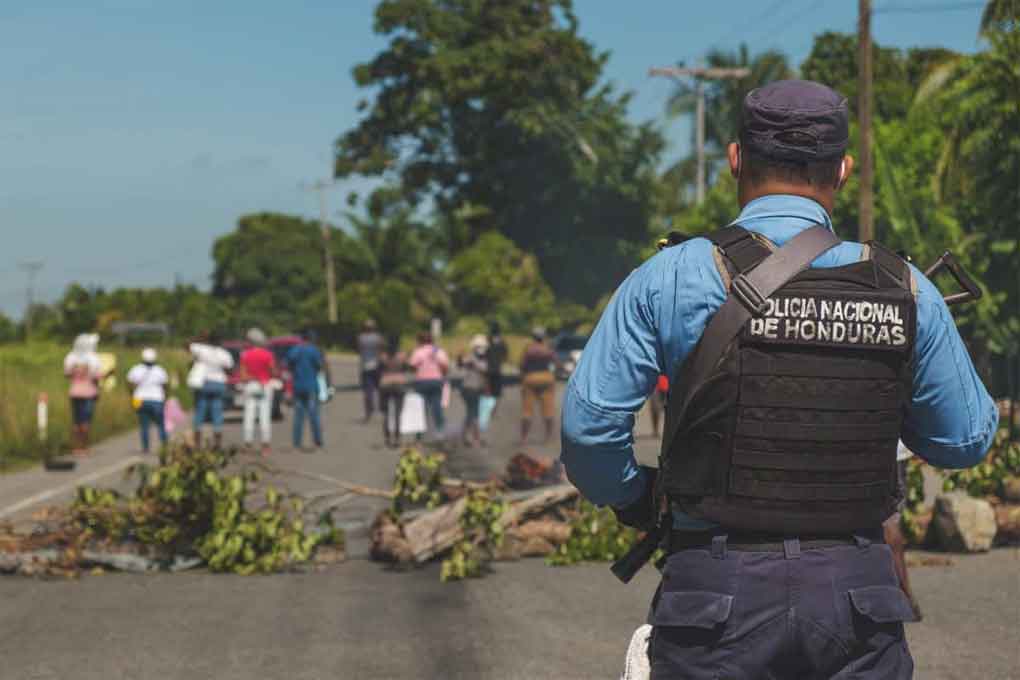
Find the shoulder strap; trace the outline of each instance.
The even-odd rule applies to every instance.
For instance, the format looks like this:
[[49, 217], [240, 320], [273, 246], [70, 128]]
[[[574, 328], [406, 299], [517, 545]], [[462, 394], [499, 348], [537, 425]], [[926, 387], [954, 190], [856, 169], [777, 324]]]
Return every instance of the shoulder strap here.
[[866, 244], [866, 249], [868, 257], [901, 288], [911, 292], [916, 296], [916, 291], [911, 270], [907, 261], [902, 257], [876, 241], [871, 241]]
[[[696, 348], [683, 384], [679, 386], [683, 393], [682, 399], [678, 393], [667, 403], [666, 434], [662, 443], [662, 456], [666, 455], [671, 448], [689, 404], [716, 366], [730, 343], [750, 318], [760, 314], [769, 296], [805, 268], [820, 255], [838, 244], [840, 240], [826, 226], [818, 225], [801, 232], [781, 247], [765, 257], [748, 273], [739, 273], [733, 279], [728, 297], [709, 322]], [[734, 243], [743, 238], [735, 232], [730, 232]], [[718, 234], [733, 228], [748, 233], [740, 227], [727, 227]]]
[[775, 247], [768, 247], [772, 244], [764, 240], [739, 225], [734, 224], [704, 236], [713, 243], [720, 254], [731, 278], [752, 270], [774, 251]]

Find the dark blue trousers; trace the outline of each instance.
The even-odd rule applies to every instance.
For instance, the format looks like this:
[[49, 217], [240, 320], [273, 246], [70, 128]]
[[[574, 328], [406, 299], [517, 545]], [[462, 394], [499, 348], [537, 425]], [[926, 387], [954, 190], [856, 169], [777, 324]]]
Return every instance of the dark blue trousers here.
[[855, 545], [801, 550], [797, 539], [786, 540], [783, 552], [751, 552], [729, 549], [723, 537], [717, 537], [710, 548], [681, 550], [669, 556], [648, 619], [654, 628], [649, 650], [653, 680], [791, 680], [834, 679], [900, 680], [912, 678], [913, 664], [904, 634], [903, 622], [914, 620], [911, 606], [899, 586], [888, 546], [861, 540]]

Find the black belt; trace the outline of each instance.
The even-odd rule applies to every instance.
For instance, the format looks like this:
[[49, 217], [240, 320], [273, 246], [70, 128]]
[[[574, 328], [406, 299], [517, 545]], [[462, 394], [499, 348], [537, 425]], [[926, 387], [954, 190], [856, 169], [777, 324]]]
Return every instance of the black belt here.
[[701, 531], [692, 531], [672, 530], [669, 537], [668, 552], [699, 548], [710, 549], [717, 537], [725, 537], [725, 546], [727, 550], [754, 552], [784, 552], [788, 546], [786, 540], [796, 538], [801, 549], [818, 549], [872, 543], [885, 543], [882, 528], [843, 534], [787, 536], [753, 532], [729, 532], [721, 530]]

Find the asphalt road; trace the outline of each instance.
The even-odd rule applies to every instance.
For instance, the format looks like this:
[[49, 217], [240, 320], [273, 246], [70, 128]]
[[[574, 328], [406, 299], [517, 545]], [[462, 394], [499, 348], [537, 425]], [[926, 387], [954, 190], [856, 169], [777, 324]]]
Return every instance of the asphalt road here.
[[[436, 564], [406, 572], [395, 572], [365, 559], [365, 528], [381, 502], [361, 498], [341, 508], [340, 517], [349, 530], [350, 560], [318, 572], [246, 578], [203, 573], [87, 576], [74, 583], [0, 578], [0, 676], [3, 680], [54, 679], [194, 680], [198, 678], [308, 680], [332, 678], [427, 678], [558, 679], [618, 677], [631, 631], [642, 623], [656, 582], [654, 570], [646, 569], [629, 587], [618, 584], [603, 564], [554, 569], [535, 559], [500, 564], [484, 579], [441, 585]], [[984, 555], [951, 557], [952, 565], [916, 567], [911, 574], [927, 618], [907, 629], [917, 662], [917, 679], [1001, 680], [1020, 677], [1020, 551], [1000, 549]], [[315, 454], [275, 452], [274, 464], [377, 486], [388, 486], [397, 454], [382, 447], [378, 421], [360, 425], [360, 396], [343, 391], [327, 409], [327, 451]], [[514, 444], [520, 396], [511, 388], [501, 405], [487, 450], [451, 450], [449, 463], [452, 473], [481, 478], [497, 472], [518, 449]], [[0, 479], [0, 506], [8, 507], [43, 484], [37, 475], [24, 477], [23, 490], [12, 478]], [[127, 457], [135, 445], [131, 437], [102, 446], [103, 467]], [[329, 490], [322, 482], [284, 476], [279, 479], [302, 493], [315, 494]], [[654, 457], [655, 440], [639, 438], [640, 455]], [[555, 445], [528, 449], [538, 455], [556, 455]], [[289, 429], [278, 425], [274, 437], [283, 445]], [[345, 363], [337, 372], [352, 381], [354, 369]], [[455, 402], [451, 419], [456, 423], [463, 411]]]

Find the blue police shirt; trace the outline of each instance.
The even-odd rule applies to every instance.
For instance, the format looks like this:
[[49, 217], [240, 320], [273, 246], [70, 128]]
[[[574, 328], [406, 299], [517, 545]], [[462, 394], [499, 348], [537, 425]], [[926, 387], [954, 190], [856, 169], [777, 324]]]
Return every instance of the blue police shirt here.
[[320, 350], [312, 344], [304, 343], [293, 347], [286, 353], [286, 360], [292, 374], [294, 393], [309, 393], [316, 394], [318, 390], [318, 374], [322, 369], [324, 361]]
[[[562, 460], [571, 481], [594, 503], [622, 507], [638, 500], [644, 487], [643, 474], [633, 457], [633, 421], [660, 374], [670, 374], [696, 345], [710, 319], [725, 300], [726, 292], [713, 255], [713, 246], [707, 239], [697, 238], [659, 252], [631, 274], [617, 290], [594, 331], [565, 390], [562, 415]], [[917, 324], [913, 397], [905, 417], [901, 438], [919, 457], [941, 468], [965, 468], [979, 463], [991, 445], [998, 419], [996, 406], [980, 380], [939, 290], [914, 267], [917, 284]], [[793, 195], [766, 195], [747, 204], [735, 222], [781, 245], [814, 223], [832, 227], [829, 215], [816, 201]], [[812, 267], [835, 267], [858, 261], [863, 251], [860, 243], [843, 242], [814, 260]], [[673, 526], [693, 529], [709, 525], [676, 512]]]

